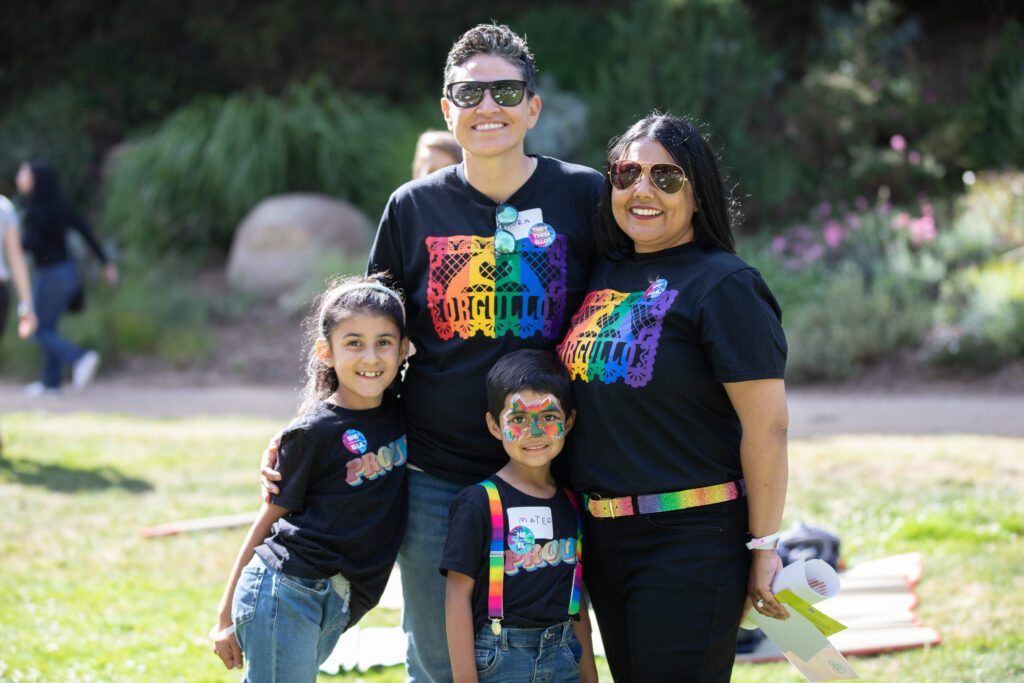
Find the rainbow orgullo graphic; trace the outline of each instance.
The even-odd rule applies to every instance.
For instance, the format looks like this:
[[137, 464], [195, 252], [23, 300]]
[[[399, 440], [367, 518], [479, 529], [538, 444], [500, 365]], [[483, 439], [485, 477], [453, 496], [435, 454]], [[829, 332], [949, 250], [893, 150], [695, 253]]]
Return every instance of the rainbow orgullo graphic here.
[[441, 339], [447, 340], [456, 336], [466, 339], [478, 334], [493, 338], [510, 335], [525, 339], [538, 334], [556, 340], [562, 331], [566, 302], [566, 259], [567, 237], [559, 234], [543, 247], [528, 238], [517, 239], [515, 253], [495, 254], [493, 238], [473, 236], [431, 237], [426, 239], [430, 261], [427, 300], [435, 330]]
[[574, 378], [589, 382], [596, 381], [607, 384], [622, 380], [630, 387], [641, 387], [651, 380], [664, 317], [677, 295], [678, 290], [666, 290], [655, 296], [645, 296], [645, 292], [623, 293], [612, 290], [598, 290], [588, 294], [573, 318], [564, 341], [558, 347], [559, 356]]

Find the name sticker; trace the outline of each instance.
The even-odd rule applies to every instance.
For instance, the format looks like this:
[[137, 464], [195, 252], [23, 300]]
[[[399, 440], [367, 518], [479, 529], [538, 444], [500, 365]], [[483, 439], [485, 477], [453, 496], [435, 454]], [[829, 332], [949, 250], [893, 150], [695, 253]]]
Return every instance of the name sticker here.
[[554, 539], [552, 514], [550, 507], [544, 506], [542, 507], [516, 507], [508, 508], [507, 512], [509, 528], [524, 527], [531, 531], [535, 539]]
[[514, 224], [505, 226], [505, 229], [511, 232], [517, 241], [521, 239], [530, 237], [532, 226], [543, 223], [543, 214], [541, 208], [531, 208], [533, 209], [521, 210], [519, 211], [517, 220]]

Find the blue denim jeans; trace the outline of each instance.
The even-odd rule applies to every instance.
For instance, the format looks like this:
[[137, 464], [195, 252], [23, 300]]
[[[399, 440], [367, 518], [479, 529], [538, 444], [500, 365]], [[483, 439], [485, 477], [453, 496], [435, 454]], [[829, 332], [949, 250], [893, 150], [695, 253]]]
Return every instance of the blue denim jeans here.
[[398, 556], [403, 596], [402, 626], [407, 636], [406, 668], [408, 681], [419, 683], [446, 683], [453, 681], [446, 637], [445, 610], [446, 579], [439, 571], [448, 531], [450, 504], [463, 485], [438, 478], [418, 470], [411, 469], [407, 471], [409, 503], [408, 520], [405, 535]]
[[74, 344], [59, 336], [57, 328], [60, 317], [66, 310], [79, 285], [78, 273], [74, 264], [70, 260], [57, 264], [38, 268], [32, 285], [34, 305], [38, 320], [38, 326], [34, 336], [42, 352], [42, 364], [41, 381], [47, 388], [60, 388], [63, 366], [69, 366], [84, 355], [84, 351]]
[[236, 637], [242, 650], [246, 665], [242, 681], [249, 683], [265, 683], [315, 682], [319, 666], [331, 653], [349, 621], [349, 596], [340, 596], [332, 586], [330, 579], [307, 579], [283, 574], [267, 567], [257, 554], [253, 558], [242, 572], [233, 595], [232, 614]]
[[501, 635], [494, 635], [490, 625], [484, 625], [476, 635], [475, 652], [478, 681], [492, 683], [558, 683], [579, 681], [582, 647], [573, 631], [571, 620], [546, 628], [501, 628]]

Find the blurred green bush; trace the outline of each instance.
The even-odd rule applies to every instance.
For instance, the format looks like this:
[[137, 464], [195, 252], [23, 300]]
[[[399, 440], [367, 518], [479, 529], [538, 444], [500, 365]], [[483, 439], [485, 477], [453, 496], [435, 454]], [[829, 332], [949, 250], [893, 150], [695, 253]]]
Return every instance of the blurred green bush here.
[[1009, 21], [1005, 27], [984, 68], [972, 81], [967, 102], [962, 116], [966, 120], [964, 146], [965, 163], [971, 168], [996, 168], [1019, 167], [1024, 159], [1024, 29], [1017, 21]]
[[410, 155], [420, 128], [410, 115], [375, 98], [340, 95], [325, 78], [291, 85], [280, 98], [261, 93], [241, 94], [222, 99], [205, 99], [176, 112], [153, 132], [126, 145], [114, 161], [108, 181], [102, 223], [117, 233], [126, 249], [153, 256], [169, 252], [191, 254], [226, 253], [238, 223], [255, 204], [271, 194], [298, 191], [318, 192], [349, 200], [376, 221], [390, 193], [409, 177]]
[[777, 206], [785, 203], [797, 186], [799, 169], [794, 158], [783, 150], [774, 118], [766, 115], [776, 90], [784, 84], [779, 57], [760, 44], [747, 7], [739, 0], [641, 0], [599, 13], [588, 7], [560, 5], [524, 12], [513, 24], [528, 35], [533, 52], [539, 56], [541, 73], [552, 73], [560, 88], [577, 93], [587, 105], [586, 133], [572, 159], [602, 169], [609, 139], [624, 132], [631, 124], [654, 109], [695, 120], [699, 124], [709, 124], [714, 147], [723, 154], [731, 180], [741, 183], [741, 194], [756, 197], [758, 206]]
[[988, 173], [972, 179], [964, 195], [951, 202], [934, 203], [924, 195], [911, 204], [896, 206], [881, 200], [870, 206], [864, 199], [852, 206], [820, 205], [802, 221], [775, 233], [742, 240], [739, 247], [741, 256], [760, 269], [782, 306], [790, 353], [787, 376], [794, 381], [845, 380], [863, 372], [875, 361], [901, 351], [919, 352], [936, 364], [993, 368], [1009, 360], [1024, 359], [1024, 172]]
[[91, 186], [89, 174], [95, 150], [88, 128], [89, 112], [84, 93], [66, 83], [37, 89], [16, 106], [9, 109], [0, 118], [0, 193], [14, 196], [14, 176], [21, 163], [33, 159], [45, 159], [51, 162], [58, 175], [62, 194], [80, 208], [89, 198]]

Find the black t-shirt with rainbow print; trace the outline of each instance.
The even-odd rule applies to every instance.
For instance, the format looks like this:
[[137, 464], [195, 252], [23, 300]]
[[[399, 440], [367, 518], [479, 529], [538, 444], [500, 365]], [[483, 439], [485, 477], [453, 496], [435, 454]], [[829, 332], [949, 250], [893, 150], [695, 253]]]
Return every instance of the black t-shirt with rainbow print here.
[[485, 430], [485, 375], [501, 356], [520, 348], [555, 349], [584, 294], [589, 270], [595, 258], [593, 234], [602, 177], [594, 170], [539, 155], [533, 175], [505, 202], [518, 210], [518, 219], [508, 227], [515, 241], [512, 250], [495, 249], [496, 214], [499, 204], [467, 184], [461, 163], [402, 186], [392, 195], [382, 217], [369, 260], [368, 272], [388, 271], [406, 296], [409, 335], [417, 350], [410, 360], [403, 391], [406, 409], [410, 463], [440, 478], [467, 484], [477, 482], [498, 470], [508, 460], [499, 443]]
[[781, 310], [758, 271], [724, 250], [707, 250], [693, 242], [657, 252], [600, 260], [592, 273], [587, 295], [557, 352], [572, 374], [578, 417], [567, 447], [573, 489], [584, 492], [615, 496], [659, 493], [720, 484], [741, 478], [739, 421], [722, 383], [784, 377], [787, 346], [781, 323]]

